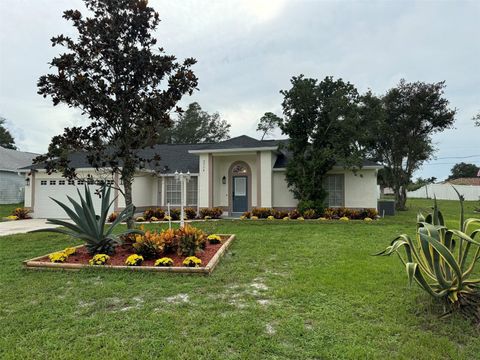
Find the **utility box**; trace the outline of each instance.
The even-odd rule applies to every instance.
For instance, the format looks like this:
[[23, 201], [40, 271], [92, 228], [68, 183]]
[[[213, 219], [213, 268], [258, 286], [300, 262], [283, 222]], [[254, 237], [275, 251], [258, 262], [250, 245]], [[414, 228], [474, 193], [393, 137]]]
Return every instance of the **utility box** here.
[[386, 216], [394, 216], [395, 214], [395, 200], [391, 199], [382, 199], [378, 200], [378, 210], [379, 214], [381, 217]]

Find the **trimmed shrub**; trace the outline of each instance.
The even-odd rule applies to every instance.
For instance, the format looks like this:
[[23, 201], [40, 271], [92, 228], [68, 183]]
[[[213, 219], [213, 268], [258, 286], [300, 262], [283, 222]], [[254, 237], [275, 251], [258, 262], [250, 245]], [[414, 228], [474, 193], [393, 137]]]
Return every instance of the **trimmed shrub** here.
[[222, 209], [218, 207], [213, 207], [215, 208], [204, 208], [200, 209], [200, 218], [204, 219], [208, 217], [212, 219], [218, 219], [222, 217], [223, 211]]
[[253, 208], [252, 211], [252, 215], [257, 217], [261, 219], [265, 219], [274, 214], [274, 210], [271, 208]]
[[170, 209], [170, 215], [172, 219], [172, 220], [176, 221], [174, 220], [180, 220], [180, 210], [178, 209]]
[[291, 210], [288, 214], [288, 215], [290, 219], [294, 219], [294, 220], [300, 217], [301, 216], [300, 212], [296, 209]]
[[288, 211], [279, 210], [276, 210], [273, 212], [273, 216], [277, 219], [285, 219], [283, 218], [288, 217]]
[[154, 216], [159, 219], [163, 219], [165, 215], [165, 211], [164, 210], [160, 208], [156, 208], [154, 212]]
[[185, 216], [186, 218], [192, 220], [190, 219], [195, 219], [197, 215], [197, 210], [191, 207], [188, 207], [184, 209]]
[[249, 211], [245, 211], [242, 215], [243, 218], [245, 219], [249, 219], [251, 216], [251, 212]]
[[315, 219], [317, 218], [317, 214], [315, 210], [313, 209], [308, 209], [303, 212], [303, 217], [306, 219]]

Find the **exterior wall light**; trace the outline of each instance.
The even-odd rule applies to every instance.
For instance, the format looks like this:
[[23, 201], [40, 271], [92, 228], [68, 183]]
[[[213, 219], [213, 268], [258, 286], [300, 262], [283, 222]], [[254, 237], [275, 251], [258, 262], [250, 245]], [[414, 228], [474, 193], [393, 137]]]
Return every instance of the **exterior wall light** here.
[[222, 179], [222, 184], [224, 184], [225, 186], [226, 182], [226, 176], [223, 176]]

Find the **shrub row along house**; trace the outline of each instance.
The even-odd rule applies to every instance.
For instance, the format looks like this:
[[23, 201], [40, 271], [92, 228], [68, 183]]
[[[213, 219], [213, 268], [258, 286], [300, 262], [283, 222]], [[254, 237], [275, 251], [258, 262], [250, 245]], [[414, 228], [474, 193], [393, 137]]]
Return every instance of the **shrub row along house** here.
[[[297, 201], [289, 190], [285, 178], [286, 165], [289, 160], [288, 152], [283, 148], [287, 140], [259, 140], [246, 136], [240, 136], [219, 143], [186, 145], [182, 144], [157, 145], [152, 149], [145, 149], [145, 158], [156, 153], [161, 154], [161, 159], [155, 166], [146, 164], [144, 169], [139, 169], [133, 183], [133, 201], [138, 211], [153, 207], [180, 206], [182, 188], [184, 192], [185, 206], [201, 208], [220, 207], [227, 216], [238, 216], [254, 207], [264, 207], [288, 210], [296, 207]], [[107, 169], [96, 171], [89, 166], [85, 154], [78, 153], [71, 156], [71, 165], [77, 169], [79, 180], [67, 180], [58, 173], [48, 175], [41, 165], [32, 165], [26, 181], [25, 206], [32, 209], [34, 217], [41, 218], [51, 217], [61, 218], [66, 216], [60, 208], [54, 204], [50, 197], [64, 202], [67, 196], [77, 198], [76, 188], [85, 184], [95, 187], [103, 181], [121, 186], [118, 176], [109, 175]], [[377, 173], [381, 166], [369, 161], [365, 161], [362, 168], [355, 173], [340, 166], [336, 166], [329, 172], [325, 185], [328, 194], [328, 207], [365, 208], [377, 208], [378, 189], [377, 184]], [[181, 182], [175, 178], [175, 171], [191, 174], [190, 180], [182, 187]], [[124, 208], [123, 198], [119, 195], [114, 204], [114, 212]], [[96, 205], [100, 207], [100, 198]]]

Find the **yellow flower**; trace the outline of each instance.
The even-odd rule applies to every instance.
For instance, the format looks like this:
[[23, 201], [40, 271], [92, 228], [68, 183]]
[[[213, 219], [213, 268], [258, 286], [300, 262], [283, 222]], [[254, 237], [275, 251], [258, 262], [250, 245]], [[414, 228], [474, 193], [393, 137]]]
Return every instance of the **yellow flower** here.
[[343, 221], [349, 221], [349, 218], [345, 216], [342, 217], [338, 220]]
[[251, 220], [258, 220], [258, 217], [256, 216], [251, 216]]
[[303, 221], [306, 220], [302, 217], [298, 217], [297, 220], [299, 221]]
[[74, 247], [68, 247], [62, 251], [68, 255], [66, 256], [68, 256], [72, 255], [76, 253], [76, 248]]
[[167, 214], [164, 218], [164, 220], [169, 221], [173, 220], [172, 219], [172, 217], [168, 215]]
[[6, 217], [8, 220], [18, 220], [18, 217], [14, 215], [11, 215]]
[[373, 219], [369, 217], [368, 217], [364, 218], [365, 223], [366, 222], [370, 222], [374, 220]]
[[49, 257], [50, 261], [54, 263], [61, 263], [65, 262], [68, 258], [68, 255], [63, 251], [59, 252], [58, 252], [50, 254]]
[[282, 219], [285, 221], [287, 221], [291, 219], [287, 216]]
[[173, 266], [174, 263], [172, 259], [167, 257], [163, 257], [155, 261], [154, 266], [158, 266], [165, 267]]
[[244, 215], [240, 216], [239, 220], [240, 219], [241, 220], [245, 220], [246, 218], [246, 216], [242, 216]]
[[208, 241], [209, 239], [210, 244], [217, 244], [221, 243], [222, 240], [220, 236], [215, 234], [212, 234], [207, 237]]
[[92, 259], [89, 260], [89, 264], [92, 265], [104, 265], [110, 258], [111, 257], [106, 254], [95, 254]]
[[187, 267], [199, 267], [202, 263], [202, 261], [198, 258], [194, 256], [190, 256], [190, 257], [185, 258], [183, 262], [183, 265]]
[[128, 266], [140, 266], [141, 264], [144, 260], [143, 256], [135, 254], [132, 254], [126, 259], [125, 264]]
[[267, 217], [267, 220], [274, 220], [275, 219], [274, 216], [271, 215]]

